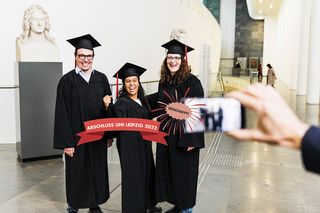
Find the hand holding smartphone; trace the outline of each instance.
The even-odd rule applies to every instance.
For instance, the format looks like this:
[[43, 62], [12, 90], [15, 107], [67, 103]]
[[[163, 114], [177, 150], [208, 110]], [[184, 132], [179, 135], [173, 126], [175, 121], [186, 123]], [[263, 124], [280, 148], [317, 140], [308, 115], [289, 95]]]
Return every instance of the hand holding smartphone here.
[[191, 109], [192, 115], [188, 118], [185, 121], [186, 132], [189, 133], [209, 131], [229, 131], [239, 129], [245, 127], [245, 110], [240, 103], [240, 102], [232, 98], [194, 98], [192, 99], [186, 99], [185, 102]]

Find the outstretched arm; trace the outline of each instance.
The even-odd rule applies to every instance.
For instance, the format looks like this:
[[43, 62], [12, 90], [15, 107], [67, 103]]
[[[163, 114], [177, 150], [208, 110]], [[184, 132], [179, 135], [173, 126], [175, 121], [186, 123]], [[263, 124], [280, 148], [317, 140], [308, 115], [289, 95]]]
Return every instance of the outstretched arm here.
[[240, 91], [230, 93], [227, 96], [238, 100], [246, 107], [252, 110], [257, 114], [258, 120], [257, 126], [252, 129], [242, 129], [228, 132], [229, 135], [239, 140], [250, 140], [269, 143], [299, 149], [301, 148], [301, 142], [303, 137], [310, 126], [300, 121], [282, 98], [272, 87], [268, 86], [267, 87], [261, 84], [254, 84]]

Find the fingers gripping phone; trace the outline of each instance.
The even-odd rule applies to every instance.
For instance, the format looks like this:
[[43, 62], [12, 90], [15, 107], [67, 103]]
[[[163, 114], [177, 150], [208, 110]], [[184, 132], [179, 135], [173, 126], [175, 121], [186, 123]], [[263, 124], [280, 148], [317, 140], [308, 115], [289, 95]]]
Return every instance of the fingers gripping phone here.
[[245, 127], [245, 109], [240, 103], [240, 102], [232, 98], [196, 98], [192, 99], [186, 99], [185, 102], [191, 110], [191, 116], [185, 120], [185, 128], [187, 133], [209, 131], [229, 131], [239, 129]]

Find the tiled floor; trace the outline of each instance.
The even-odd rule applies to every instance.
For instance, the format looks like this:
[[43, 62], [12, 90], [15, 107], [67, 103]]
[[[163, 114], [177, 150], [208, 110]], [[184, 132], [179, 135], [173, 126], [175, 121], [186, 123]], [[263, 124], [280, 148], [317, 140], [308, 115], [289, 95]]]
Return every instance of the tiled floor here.
[[[292, 150], [253, 142], [240, 143], [231, 139], [220, 133], [206, 133], [206, 148], [202, 150], [199, 178], [197, 204], [194, 210], [195, 213], [231, 213], [235, 212], [248, 213], [281, 213], [320, 212], [320, 176], [306, 172], [303, 168], [299, 151]], [[56, 159], [22, 163], [17, 160], [15, 145], [0, 145], [0, 212], [11, 213], [65, 212], [64, 165], [62, 159]], [[101, 206], [105, 212], [121, 212], [120, 200], [121, 192], [119, 163], [116, 149], [114, 145], [109, 151], [109, 162], [111, 197], [107, 203]], [[284, 87], [276, 88], [288, 101], [293, 109], [298, 113], [299, 117], [311, 123], [318, 124], [319, 118], [319, 105], [305, 105], [305, 97], [300, 97]], [[249, 126], [254, 125], [254, 116], [249, 111], [248, 116]], [[165, 209], [169, 208], [168, 204], [162, 202], [161, 206]], [[79, 212], [87, 212], [86, 209]]]

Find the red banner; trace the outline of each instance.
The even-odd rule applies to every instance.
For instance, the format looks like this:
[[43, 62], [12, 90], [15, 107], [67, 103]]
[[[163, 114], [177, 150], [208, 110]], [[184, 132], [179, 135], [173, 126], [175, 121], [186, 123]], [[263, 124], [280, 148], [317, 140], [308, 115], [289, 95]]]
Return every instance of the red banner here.
[[159, 131], [160, 122], [155, 121], [146, 119], [132, 118], [108, 118], [104, 119], [100, 119], [92, 120], [84, 122], [85, 127], [85, 131], [76, 134], [81, 137], [77, 145], [79, 145], [90, 142], [102, 139], [105, 131], [140, 131], [141, 135], [144, 140], [153, 141], [166, 145], [167, 145], [164, 138], [167, 134], [163, 132]]

